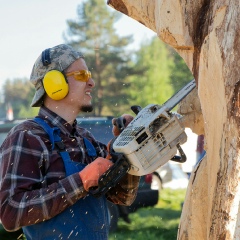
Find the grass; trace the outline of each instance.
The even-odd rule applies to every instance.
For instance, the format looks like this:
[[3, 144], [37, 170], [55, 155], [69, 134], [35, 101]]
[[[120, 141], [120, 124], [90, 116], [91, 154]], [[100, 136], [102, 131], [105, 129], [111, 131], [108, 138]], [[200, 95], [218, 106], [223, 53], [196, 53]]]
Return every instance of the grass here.
[[124, 221], [120, 219], [118, 225], [118, 230], [115, 232], [110, 234], [109, 240], [149, 240], [147, 239], [155, 240], [176, 240], [178, 227], [179, 222], [181, 213], [181, 205], [184, 199], [186, 191], [184, 190], [179, 190], [163, 189], [160, 194], [160, 199], [158, 203], [155, 207], [149, 208], [144, 208], [139, 210], [135, 213], [131, 214], [130, 217], [132, 223], [130, 224], [125, 223]]
[[[159, 201], [157, 205], [153, 207], [139, 209], [137, 212], [130, 214], [131, 224], [127, 224], [121, 219], [119, 220], [118, 225], [118, 230], [115, 232], [110, 234], [109, 240], [176, 240], [179, 221], [181, 213], [181, 205], [184, 200], [186, 190], [179, 190], [163, 189], [160, 193]], [[11, 233], [11, 236], [5, 232], [0, 230], [0, 240], [21, 240], [25, 238], [18, 233]]]

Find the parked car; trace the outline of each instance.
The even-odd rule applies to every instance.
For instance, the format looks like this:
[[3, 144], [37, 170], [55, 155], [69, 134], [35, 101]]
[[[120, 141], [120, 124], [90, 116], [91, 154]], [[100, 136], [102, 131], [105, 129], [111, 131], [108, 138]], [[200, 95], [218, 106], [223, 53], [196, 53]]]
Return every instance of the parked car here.
[[[153, 206], [157, 204], [159, 196], [159, 189], [151, 189], [152, 179], [153, 174], [149, 174], [141, 177], [140, 180], [139, 189], [135, 200], [132, 205], [127, 207], [113, 204], [110, 202], [108, 202], [108, 208], [110, 219], [110, 231], [116, 230], [119, 217], [123, 218], [123, 220], [130, 224], [129, 214], [136, 211], [138, 208]], [[106, 144], [113, 138], [112, 129], [112, 117], [80, 117], [76, 119], [80, 126], [85, 128], [89, 130], [97, 140], [102, 142], [102, 143]], [[24, 120], [15, 120], [11, 121], [7, 121], [0, 123], [0, 146], [6, 137], [7, 134], [12, 127], [18, 124]], [[1, 237], [1, 231], [0, 234]]]

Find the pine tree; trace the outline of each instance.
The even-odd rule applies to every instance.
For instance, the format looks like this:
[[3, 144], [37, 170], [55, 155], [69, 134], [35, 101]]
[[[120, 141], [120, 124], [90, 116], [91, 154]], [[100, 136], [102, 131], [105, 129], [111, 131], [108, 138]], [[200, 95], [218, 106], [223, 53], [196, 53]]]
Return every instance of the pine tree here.
[[[37, 108], [29, 108], [35, 92], [33, 85], [29, 82], [29, 80], [25, 78], [21, 79], [17, 78], [18, 79], [9, 80], [9, 79], [5, 82], [3, 86], [4, 102], [4, 108], [7, 109], [7, 105], [11, 105], [13, 110], [14, 116], [16, 118], [26, 118], [36, 116], [39, 109]], [[5, 109], [4, 112], [5, 114]]]
[[120, 14], [111, 10], [104, 2], [103, 0], [89, 0], [79, 4], [77, 11], [77, 20], [67, 20], [68, 27], [67, 36], [65, 36], [66, 42], [84, 54], [86, 62], [95, 82], [95, 89], [93, 95], [93, 103], [95, 107], [95, 115], [110, 114], [120, 114], [123, 108], [128, 104], [127, 83], [127, 78], [136, 72], [134, 69], [129, 67], [131, 53], [125, 50], [128, 45], [132, 42], [132, 36], [120, 37], [116, 34], [116, 30], [114, 28], [114, 23], [119, 19]]

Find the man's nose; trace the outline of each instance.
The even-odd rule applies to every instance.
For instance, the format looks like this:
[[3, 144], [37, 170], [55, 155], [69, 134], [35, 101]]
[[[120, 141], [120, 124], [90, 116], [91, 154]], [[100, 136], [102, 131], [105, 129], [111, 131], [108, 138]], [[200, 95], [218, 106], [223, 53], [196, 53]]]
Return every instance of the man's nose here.
[[89, 86], [94, 87], [95, 86], [95, 82], [94, 82], [93, 78], [89, 78], [88, 82], [87, 83]]

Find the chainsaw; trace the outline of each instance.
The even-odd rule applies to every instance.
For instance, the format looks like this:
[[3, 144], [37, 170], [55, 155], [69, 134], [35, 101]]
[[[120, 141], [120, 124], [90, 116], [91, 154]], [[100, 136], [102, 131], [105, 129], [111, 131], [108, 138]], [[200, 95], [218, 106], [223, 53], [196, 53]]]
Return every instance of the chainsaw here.
[[[126, 173], [138, 176], [142, 176], [153, 172], [170, 160], [182, 163], [186, 161], [186, 157], [180, 145], [181, 145], [187, 141], [187, 136], [177, 114], [172, 113], [171, 110], [196, 87], [195, 80], [192, 80], [162, 105], [154, 104], [150, 104], [143, 108], [139, 106], [132, 106], [131, 109], [136, 115], [136, 116], [125, 129], [122, 118], [117, 118], [117, 126], [120, 131], [120, 135], [113, 140], [110, 147], [110, 153], [114, 163], [107, 172], [102, 175], [99, 179], [98, 189], [90, 190], [90, 193], [97, 197], [105, 193], [119, 182]], [[178, 152], [180, 156], [175, 154]]]

